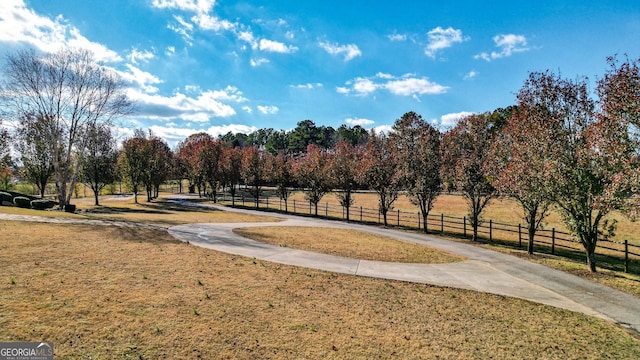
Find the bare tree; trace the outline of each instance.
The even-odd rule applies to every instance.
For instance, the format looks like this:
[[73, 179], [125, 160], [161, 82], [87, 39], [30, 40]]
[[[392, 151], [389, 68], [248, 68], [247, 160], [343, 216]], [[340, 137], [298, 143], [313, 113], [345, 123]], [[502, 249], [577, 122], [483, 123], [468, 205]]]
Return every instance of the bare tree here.
[[[92, 53], [86, 50], [76, 49], [65, 49], [53, 54], [39, 54], [34, 51], [20, 51], [7, 57], [3, 98], [8, 111], [18, 122], [18, 127], [29, 127], [32, 121], [38, 121], [42, 131], [38, 140], [46, 146], [53, 159], [54, 177], [60, 205], [62, 207], [69, 203], [77, 180], [88, 138], [86, 134], [89, 126], [95, 124], [103, 125], [111, 123], [114, 118], [128, 114], [132, 111], [132, 104], [126, 97], [122, 83], [116, 75], [94, 61]], [[31, 113], [32, 117], [23, 116]]]

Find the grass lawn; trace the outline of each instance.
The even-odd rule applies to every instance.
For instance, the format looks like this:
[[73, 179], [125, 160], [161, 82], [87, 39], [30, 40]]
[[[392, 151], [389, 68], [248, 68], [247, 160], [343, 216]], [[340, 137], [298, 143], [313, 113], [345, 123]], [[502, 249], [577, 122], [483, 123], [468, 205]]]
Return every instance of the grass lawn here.
[[2, 221], [0, 227], [0, 341], [54, 341], [57, 359], [80, 358], [133, 358], [137, 359], [176, 358], [341, 358], [507, 358], [588, 359], [640, 357], [640, 341], [626, 331], [599, 319], [521, 300], [469, 291], [335, 274], [269, 263], [199, 248], [174, 240], [166, 232], [148, 229], [24, 223]]
[[417, 263], [447, 263], [465, 260], [463, 257], [426, 246], [394, 239], [361, 231], [342, 229], [332, 229], [313, 227], [253, 227], [236, 229], [234, 232], [251, 239], [269, 244], [322, 253], [339, 256], [368, 260], [394, 262]]

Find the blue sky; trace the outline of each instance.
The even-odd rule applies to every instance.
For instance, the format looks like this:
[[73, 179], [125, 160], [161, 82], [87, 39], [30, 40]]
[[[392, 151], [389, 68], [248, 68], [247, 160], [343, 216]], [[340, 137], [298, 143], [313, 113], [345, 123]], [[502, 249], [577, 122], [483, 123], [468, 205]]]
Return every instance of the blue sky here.
[[203, 130], [215, 135], [232, 131], [249, 132], [258, 128], [293, 129], [298, 121], [311, 118], [316, 124], [337, 127], [344, 124], [384, 129], [407, 111], [415, 111], [444, 130], [454, 124], [461, 114], [489, 111], [515, 103], [515, 95], [530, 71], [552, 70], [570, 78], [587, 75], [593, 82], [607, 70], [606, 56], [616, 55], [640, 58], [640, 1], [435, 1], [295, 0], [255, 1], [217, 0], [119, 0], [97, 1], [63, 0], [1, 0], [0, 5], [0, 55], [26, 47], [51, 52], [65, 45], [92, 49], [98, 58], [121, 75], [138, 110], [119, 124], [126, 135], [136, 128], [149, 128], [173, 145], [192, 133]]

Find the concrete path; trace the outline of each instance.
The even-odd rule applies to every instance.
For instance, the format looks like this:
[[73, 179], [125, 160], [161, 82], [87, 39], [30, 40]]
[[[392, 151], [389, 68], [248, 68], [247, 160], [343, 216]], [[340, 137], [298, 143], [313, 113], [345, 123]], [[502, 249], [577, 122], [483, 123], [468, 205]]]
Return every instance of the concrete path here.
[[[212, 207], [220, 210], [272, 216], [282, 221], [271, 223], [245, 223], [225, 224], [219, 223], [191, 224], [169, 227], [168, 232], [177, 239], [206, 248], [273, 262], [347, 274], [460, 288], [513, 297], [579, 312], [612, 321], [640, 334], [640, 299], [605, 286], [562, 272], [512, 256], [464, 243], [445, 240], [438, 237], [349, 223], [246, 210], [221, 207]], [[233, 233], [233, 229], [256, 226], [308, 226], [355, 229], [426, 245], [466, 257], [466, 261], [447, 264], [425, 264], [393, 263], [347, 258], [269, 245], [244, 238]], [[91, 220], [0, 214], [0, 220], [11, 220], [106, 226], [137, 227], [166, 229], [166, 226], [122, 221]], [[189, 203], [188, 206], [211, 206]]]
[[[278, 217], [283, 221], [270, 223], [202, 224], [181, 225], [169, 228], [169, 233], [178, 239], [206, 248], [273, 262], [347, 274], [460, 288], [519, 298], [603, 318], [640, 333], [640, 299], [630, 295], [576, 276], [512, 256], [469, 244], [447, 240], [436, 237], [344, 222], [269, 213], [268, 216]], [[232, 229], [258, 226], [308, 226], [355, 229], [426, 245], [466, 257], [466, 261], [447, 264], [425, 264], [393, 263], [347, 258], [264, 244], [236, 235]], [[220, 210], [265, 215], [265, 212], [217, 207]]]

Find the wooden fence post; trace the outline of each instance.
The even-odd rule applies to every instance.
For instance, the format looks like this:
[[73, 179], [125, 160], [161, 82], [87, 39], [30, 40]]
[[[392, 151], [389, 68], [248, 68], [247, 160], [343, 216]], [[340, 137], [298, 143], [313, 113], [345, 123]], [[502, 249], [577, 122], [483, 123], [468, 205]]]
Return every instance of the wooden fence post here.
[[400, 226], [400, 211], [398, 208], [397, 213], [397, 226]]
[[360, 221], [362, 224], [363, 220], [363, 210], [361, 205], [360, 207]]
[[552, 228], [552, 244], [551, 251], [552, 255], [555, 255], [555, 228]]
[[466, 216], [464, 216], [463, 219], [463, 232], [465, 239], [467, 235], [466, 230]]
[[628, 240], [624, 239], [625, 250], [624, 265], [624, 269], [625, 273], [628, 273], [629, 269], [628, 270], [629, 264], [629, 257], [628, 244]]
[[519, 247], [522, 247], [522, 237], [521, 224], [518, 224], [518, 231], [519, 243]]
[[328, 217], [328, 204], [329, 203], [325, 202], [325, 217]]
[[490, 218], [489, 229], [489, 238], [491, 242], [492, 240], [492, 221]]
[[294, 198], [293, 203], [293, 212], [295, 215], [296, 211], [296, 201]]
[[441, 228], [441, 233], [444, 233], [444, 215], [445, 214], [441, 213], [441, 220], [440, 218], [441, 222], [440, 226]]
[[417, 213], [418, 223], [418, 230], [422, 229], [421, 228], [421, 223], [420, 212]]

